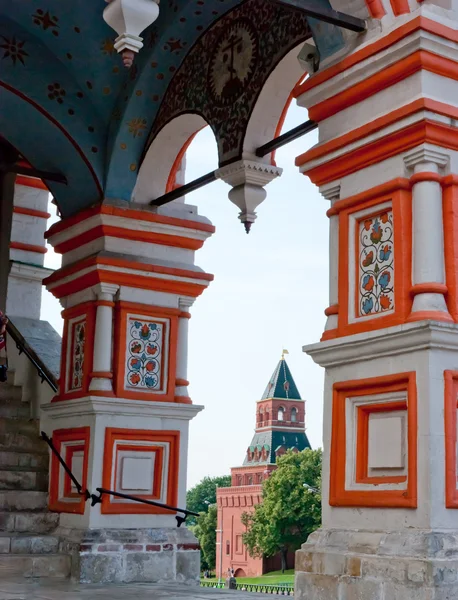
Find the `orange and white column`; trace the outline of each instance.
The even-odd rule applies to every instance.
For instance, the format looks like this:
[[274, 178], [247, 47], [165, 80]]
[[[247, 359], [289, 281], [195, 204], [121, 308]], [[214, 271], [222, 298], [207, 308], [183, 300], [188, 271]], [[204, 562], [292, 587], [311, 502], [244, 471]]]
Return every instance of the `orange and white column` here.
[[43, 183], [39, 180], [34, 178], [21, 176], [16, 178], [13, 206], [13, 212], [10, 243], [10, 265], [6, 303], [7, 315], [40, 319], [42, 284], [42, 280], [52, 272], [44, 266], [44, 256], [46, 252], [44, 235], [48, 218], [48, 204], [49, 192]]
[[[62, 267], [45, 280], [47, 287], [63, 304], [64, 332], [59, 392], [51, 403], [43, 408], [42, 426], [55, 443], [84, 488], [97, 496], [97, 487], [177, 507], [186, 507], [186, 483], [189, 421], [203, 408], [192, 402], [187, 389], [187, 347], [189, 308], [214, 278], [194, 265], [194, 254], [215, 230], [210, 222], [189, 209], [161, 209], [160, 214], [148, 207], [107, 201], [53, 225], [47, 234], [48, 240], [62, 256]], [[185, 527], [177, 528], [176, 512], [106, 494], [93, 506], [73, 489], [57, 460], [52, 458], [50, 489], [50, 508], [61, 513], [61, 528], [79, 556], [80, 581], [99, 581], [102, 568], [104, 581], [154, 581], [158, 579], [196, 581], [199, 575], [199, 554], [196, 539]], [[129, 529], [128, 543], [124, 532]]]
[[380, 21], [369, 20], [368, 34], [349, 40], [348, 53], [309, 77], [298, 89], [298, 102], [319, 125], [319, 143], [297, 158], [299, 169], [313, 181], [330, 204], [330, 304], [326, 311], [328, 318], [321, 342], [303, 348], [325, 370], [324, 413], [323, 524], [297, 552], [295, 598], [305, 599], [363, 598], [369, 600], [427, 600], [458, 597], [455, 556], [458, 552], [457, 500], [458, 322], [457, 300], [458, 224], [458, 142], [456, 124], [458, 113], [458, 22], [452, 9], [411, 1], [368, 3], [368, 14]]

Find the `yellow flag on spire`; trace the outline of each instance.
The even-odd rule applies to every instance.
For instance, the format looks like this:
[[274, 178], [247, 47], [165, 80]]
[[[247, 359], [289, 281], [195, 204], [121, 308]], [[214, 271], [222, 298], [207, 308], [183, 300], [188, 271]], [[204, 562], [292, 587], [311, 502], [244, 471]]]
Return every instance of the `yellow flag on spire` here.
[[289, 354], [289, 351], [287, 349], [283, 349], [282, 354], [282, 358], [283, 360], [285, 355]]

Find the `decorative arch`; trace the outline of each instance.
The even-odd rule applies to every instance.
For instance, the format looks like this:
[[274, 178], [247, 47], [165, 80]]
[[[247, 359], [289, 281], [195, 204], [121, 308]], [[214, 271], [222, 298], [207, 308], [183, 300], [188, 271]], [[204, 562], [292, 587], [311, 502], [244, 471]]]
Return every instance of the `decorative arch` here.
[[176, 173], [180, 167], [185, 153], [194, 136], [208, 124], [201, 115], [196, 113], [187, 113], [180, 115], [166, 123], [158, 133], [147, 152], [138, 175], [137, 182], [132, 197], [133, 201], [142, 204], [146, 204], [153, 199], [159, 197], [169, 191], [175, 180]]
[[[257, 148], [279, 136], [288, 110], [294, 97], [292, 92], [307, 76], [297, 58], [303, 43], [301, 42], [293, 48], [283, 57], [270, 74], [260, 92], [248, 122], [243, 142], [243, 158], [255, 158], [261, 160], [254, 154]], [[274, 164], [274, 152], [262, 158], [266, 163], [270, 160]]]
[[298, 409], [296, 407], [292, 407], [291, 410], [291, 422], [297, 422], [298, 413]]
[[242, 578], [246, 577], [246, 573], [245, 572], [242, 568], [238, 568], [235, 572], [234, 576], [236, 577], [234, 578]]
[[277, 420], [280, 421], [284, 421], [285, 419], [285, 415], [286, 411], [284, 407], [279, 405], [277, 415]]
[[[306, 17], [300, 12], [262, 0], [246, 0], [216, 22], [194, 45], [171, 81], [155, 119], [149, 139], [149, 144], [153, 143], [165, 125], [182, 114], [192, 112], [201, 114], [214, 131], [218, 146], [220, 166], [241, 158], [244, 150], [244, 139], [251, 116], [263, 88], [270, 75], [284, 57], [299, 44], [313, 36]], [[289, 93], [300, 75], [299, 65], [285, 92], [281, 92], [280, 104], [271, 134], [272, 138]], [[244, 58], [237, 62], [234, 58], [236, 51]], [[228, 61], [240, 66], [227, 69]], [[230, 46], [234, 39], [239, 40], [237, 48]], [[208, 69], [203, 69], [202, 64], [209, 65]]]

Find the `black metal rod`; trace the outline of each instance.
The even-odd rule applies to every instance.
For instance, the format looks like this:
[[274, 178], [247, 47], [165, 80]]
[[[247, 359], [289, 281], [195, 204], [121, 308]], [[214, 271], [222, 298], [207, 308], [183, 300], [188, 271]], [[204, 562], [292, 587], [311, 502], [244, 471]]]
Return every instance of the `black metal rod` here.
[[0, 171], [14, 173], [21, 175], [37, 178], [42, 180], [46, 180], [67, 185], [68, 183], [67, 179], [65, 176], [58, 173], [49, 172], [35, 169], [16, 164], [10, 164], [0, 163]]
[[70, 478], [74, 484], [77, 490], [78, 494], [85, 496], [87, 501], [90, 497], [89, 490], [82, 491], [82, 486], [75, 477], [70, 469], [62, 457], [53, 444], [52, 439], [47, 436], [45, 432], [42, 431], [41, 434], [42, 439], [47, 443], [50, 448], [61, 464], [67, 474]]
[[172, 512], [180, 512], [186, 515], [199, 516], [199, 514], [185, 509], [175, 507], [154, 501], [150, 500], [146, 500], [138, 497], [109, 490], [102, 488], [96, 488], [96, 491], [100, 493], [100, 495], [107, 494], [118, 497], [157, 507], [163, 508]]
[[167, 203], [177, 199], [210, 183], [216, 181], [217, 177], [216, 178], [215, 170], [206, 174], [201, 177], [194, 180], [189, 183], [182, 186], [156, 199], [151, 201], [149, 205], [156, 206], [161, 206]]
[[273, 0], [276, 2], [286, 6], [298, 9], [308, 16], [337, 26], [346, 29], [359, 33], [366, 31], [367, 27], [366, 22], [363, 20], [348, 14], [333, 10], [332, 8], [319, 7], [316, 2], [309, 3], [309, 0]]
[[57, 393], [57, 384], [52, 374], [47, 369], [36, 354], [31, 349], [27, 344], [23, 337], [10, 319], [5, 327], [8, 334], [14, 341], [19, 352], [20, 353], [24, 353], [37, 370], [38, 374], [42, 381], [46, 381], [53, 391]]
[[283, 146], [314, 130], [318, 127], [318, 123], [311, 120], [305, 122], [270, 141], [256, 149], [256, 156], [262, 157]]

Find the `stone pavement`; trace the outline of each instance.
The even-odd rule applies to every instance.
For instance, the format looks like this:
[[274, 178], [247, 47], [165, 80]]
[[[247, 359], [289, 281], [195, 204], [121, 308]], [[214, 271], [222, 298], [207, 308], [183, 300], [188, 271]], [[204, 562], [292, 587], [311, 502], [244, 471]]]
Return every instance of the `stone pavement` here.
[[266, 599], [266, 594], [250, 593], [220, 589], [212, 589], [188, 586], [156, 584], [84, 585], [67, 581], [51, 580], [36, 580], [32, 581], [0, 579], [0, 600], [192, 600], [258, 600], [262, 598]]

